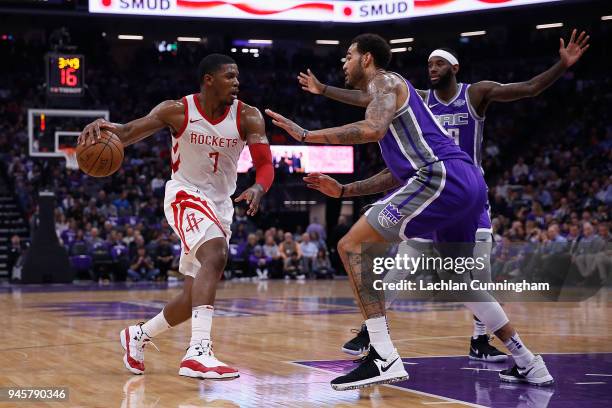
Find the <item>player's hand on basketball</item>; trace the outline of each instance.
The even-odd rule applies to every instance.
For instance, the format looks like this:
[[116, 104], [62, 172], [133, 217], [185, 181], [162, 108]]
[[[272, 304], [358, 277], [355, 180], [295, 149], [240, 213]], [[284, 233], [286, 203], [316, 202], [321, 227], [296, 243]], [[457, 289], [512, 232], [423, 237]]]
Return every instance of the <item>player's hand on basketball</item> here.
[[101, 130], [106, 129], [113, 133], [117, 134], [116, 133], [118, 129], [117, 125], [104, 119], [100, 118], [92, 122], [85, 126], [85, 127], [79, 136], [76, 144], [94, 144], [101, 139]]
[[576, 39], [577, 31], [575, 28], [572, 32], [569, 42], [566, 47], [563, 38], [560, 38], [560, 47], [559, 52], [562, 64], [567, 68], [569, 68], [577, 62], [590, 46], [588, 43], [590, 36], [583, 30]]
[[325, 85], [321, 83], [311, 71], [310, 69], [307, 69], [307, 73], [300, 72], [299, 76], [297, 77], [300, 84], [303, 90], [317, 95], [322, 94], [324, 89]]
[[341, 194], [342, 190], [342, 185], [334, 179], [328, 176], [321, 173], [315, 172], [309, 174], [302, 179], [307, 183], [307, 187], [317, 190], [330, 197], [339, 198]]
[[283, 129], [291, 136], [298, 141], [302, 142], [302, 137], [305, 130], [294, 122], [275, 112], [269, 109], [265, 109], [266, 114], [272, 118], [272, 123], [277, 126]]
[[248, 208], [246, 212], [248, 216], [254, 216], [258, 212], [259, 206], [261, 199], [265, 193], [264, 188], [258, 183], [254, 184], [239, 195], [234, 201], [236, 202], [246, 201]]

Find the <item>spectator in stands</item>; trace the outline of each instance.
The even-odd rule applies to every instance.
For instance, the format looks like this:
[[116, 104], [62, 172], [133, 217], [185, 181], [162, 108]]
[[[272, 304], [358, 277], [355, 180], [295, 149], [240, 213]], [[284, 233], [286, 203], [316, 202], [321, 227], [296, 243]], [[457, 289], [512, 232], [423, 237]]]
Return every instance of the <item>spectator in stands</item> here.
[[163, 197], [164, 192], [165, 188], [165, 180], [162, 178], [161, 173], [157, 172], [155, 177], [151, 181], [151, 188], [153, 193], [158, 197]]
[[61, 238], [62, 233], [70, 227], [70, 225], [67, 220], [65, 215], [61, 212], [59, 208], [57, 208], [55, 214], [55, 227], [58, 238]]
[[66, 248], [70, 248], [75, 239], [78, 230], [76, 221], [72, 218], [69, 222], [69, 228], [66, 229], [61, 233], [60, 238], [62, 243]]
[[248, 234], [247, 233], [246, 224], [242, 223], [237, 223], [235, 227], [236, 229], [232, 229], [232, 235], [229, 242], [240, 246], [245, 244], [244, 243], [246, 242]]
[[327, 256], [327, 252], [323, 249], [319, 249], [316, 257], [313, 261], [313, 271], [316, 278], [326, 278], [333, 279], [335, 271], [332, 267], [329, 257]]
[[582, 226], [582, 235], [577, 245], [573, 254], [574, 258], [573, 259], [577, 267], [580, 274], [583, 278], [589, 278], [597, 271], [600, 254], [604, 253], [606, 249], [606, 243], [603, 238], [595, 234], [595, 230], [593, 226], [590, 222], [584, 222]]
[[168, 272], [171, 268], [174, 257], [172, 247], [166, 235], [160, 235], [159, 242], [156, 253], [156, 259], [155, 266], [160, 272], [159, 278], [163, 280], [167, 280]]
[[545, 254], [550, 254], [559, 253], [567, 249], [567, 239], [560, 234], [560, 229], [558, 224], [551, 224], [548, 228], [542, 240], [543, 244], [542, 252]]
[[144, 238], [140, 232], [136, 233], [135, 234], [134, 242], [130, 243], [129, 248], [130, 258], [134, 258], [136, 256], [137, 250], [137, 249], [141, 247], [145, 247], [145, 242]]
[[326, 240], [327, 236], [325, 228], [318, 222], [318, 217], [313, 217], [312, 221], [308, 226], [306, 230], [306, 232], [312, 235], [312, 233], [317, 233], [319, 238], [320, 237], [322, 240]]
[[318, 249], [324, 249], [327, 253], [328, 249], [327, 245], [325, 241], [326, 240], [321, 239], [318, 234], [317, 232], [311, 232], [310, 235], [310, 240], [314, 243], [316, 244]]
[[285, 238], [285, 234], [284, 230], [279, 228], [280, 229], [277, 229], [275, 237], [275, 241], [280, 245], [284, 240]]
[[517, 163], [513, 166], [512, 171], [512, 175], [514, 179], [517, 183], [520, 179], [525, 178], [529, 175], [529, 168], [527, 164], [525, 164], [524, 159], [522, 156], [517, 159]]
[[577, 242], [580, 236], [580, 227], [577, 225], [571, 224], [573, 225], [569, 225], [568, 229], [568, 233], [566, 237], [567, 240], [569, 244], [573, 246], [574, 243]]
[[89, 255], [92, 249], [89, 243], [86, 239], [83, 230], [79, 229], [77, 232], [72, 244], [68, 247], [70, 256], [85, 255]]
[[130, 268], [128, 271], [128, 276], [131, 281], [137, 282], [143, 280], [154, 281], [159, 274], [159, 270], [154, 267], [154, 264], [150, 256], [147, 255], [144, 247], [138, 248], [136, 257], [134, 257], [131, 263]]
[[[12, 235], [10, 245], [8, 252], [7, 263], [7, 269], [9, 273], [13, 280], [21, 280], [21, 269], [18, 265], [20, 264], [20, 259], [25, 251], [27, 246], [24, 242], [23, 244], [19, 235]], [[19, 269], [18, 271], [15, 269]]]
[[94, 280], [101, 282], [109, 281], [112, 277], [113, 261], [110, 252], [109, 243], [103, 240], [97, 235], [98, 231], [97, 228], [92, 228], [90, 232], [89, 247], [90, 245], [93, 261], [93, 274]]
[[265, 243], [262, 248], [266, 256], [270, 258], [269, 273], [269, 277], [278, 277], [283, 268], [283, 263], [278, 246], [274, 240], [274, 232], [269, 230], [269, 232], [266, 236]]
[[102, 238], [99, 235], [99, 229], [94, 227], [90, 229], [88, 238], [87, 235], [85, 238], [90, 246], [91, 247], [97, 246], [103, 242]]
[[113, 204], [117, 209], [119, 216], [124, 216], [129, 215], [129, 211], [131, 210], [131, 206], [129, 201], [128, 198], [128, 194], [127, 190], [123, 190], [121, 193], [120, 197], [114, 200]]
[[117, 280], [124, 281], [126, 277], [126, 272], [129, 266], [130, 259], [128, 246], [124, 242], [122, 233], [117, 231], [112, 232], [110, 242], [110, 250], [112, 261], [113, 261], [112, 270], [113, 277]]
[[267, 256], [260, 245], [256, 245], [249, 257], [249, 263], [250, 273], [251, 277], [256, 275], [259, 280], [267, 280], [269, 276], [269, 268], [272, 258]]
[[302, 255], [300, 247], [298, 243], [294, 241], [292, 233], [286, 232], [284, 235], [284, 240], [280, 243], [279, 248], [280, 255], [283, 261], [283, 269], [285, 277], [302, 275], [302, 267], [301, 263]]
[[302, 255], [302, 259], [303, 265], [302, 269], [304, 273], [309, 277], [313, 271], [313, 262], [316, 257], [318, 252], [318, 248], [316, 244], [310, 240], [310, 234], [306, 232], [302, 234], [301, 241], [299, 245]]

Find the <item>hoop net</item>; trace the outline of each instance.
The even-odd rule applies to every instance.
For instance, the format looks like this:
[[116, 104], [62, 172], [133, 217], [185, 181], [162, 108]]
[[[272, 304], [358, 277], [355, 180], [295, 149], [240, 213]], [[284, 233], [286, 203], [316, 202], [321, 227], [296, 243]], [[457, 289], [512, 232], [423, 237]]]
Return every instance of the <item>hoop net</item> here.
[[79, 169], [79, 167], [76, 156], [76, 149], [71, 147], [64, 147], [66, 148], [61, 148], [59, 149], [60, 151], [63, 155], [66, 161], [66, 168], [70, 169], [75, 170]]

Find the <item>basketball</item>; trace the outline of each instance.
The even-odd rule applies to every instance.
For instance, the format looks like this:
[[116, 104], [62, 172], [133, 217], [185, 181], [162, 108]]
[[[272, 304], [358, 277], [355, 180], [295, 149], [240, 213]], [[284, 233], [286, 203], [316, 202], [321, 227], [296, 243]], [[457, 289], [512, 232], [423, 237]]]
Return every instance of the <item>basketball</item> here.
[[93, 177], [106, 177], [116, 172], [121, 165], [124, 157], [124, 150], [123, 145], [117, 136], [105, 130], [101, 130], [101, 139], [94, 144], [82, 144], [77, 146], [76, 153], [77, 161], [80, 169], [87, 174]]

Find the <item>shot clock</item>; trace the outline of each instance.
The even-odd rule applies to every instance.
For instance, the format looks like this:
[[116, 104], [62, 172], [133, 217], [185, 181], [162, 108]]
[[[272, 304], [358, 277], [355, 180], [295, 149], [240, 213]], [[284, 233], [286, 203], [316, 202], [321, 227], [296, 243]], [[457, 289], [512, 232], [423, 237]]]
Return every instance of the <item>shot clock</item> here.
[[83, 94], [84, 80], [84, 55], [50, 53], [46, 55], [47, 65], [47, 94], [55, 96], [80, 96]]

